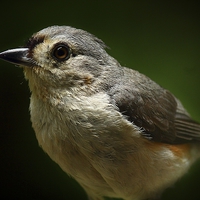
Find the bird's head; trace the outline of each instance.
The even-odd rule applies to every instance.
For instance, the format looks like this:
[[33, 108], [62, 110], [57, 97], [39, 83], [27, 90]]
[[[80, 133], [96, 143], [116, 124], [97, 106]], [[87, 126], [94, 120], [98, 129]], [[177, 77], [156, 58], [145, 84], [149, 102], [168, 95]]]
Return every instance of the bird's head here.
[[47, 85], [53, 87], [85, 85], [89, 84], [94, 81], [96, 78], [101, 76], [108, 71], [112, 71], [112, 67], [116, 66], [117, 62], [105, 52], [105, 45], [102, 41], [91, 34], [85, 31], [67, 26], [53, 26], [44, 29], [38, 32], [31, 37], [23, 48], [18, 48], [5, 51], [0, 54], [0, 58], [23, 67], [27, 79], [29, 79], [30, 85], [39, 81], [39, 84]]

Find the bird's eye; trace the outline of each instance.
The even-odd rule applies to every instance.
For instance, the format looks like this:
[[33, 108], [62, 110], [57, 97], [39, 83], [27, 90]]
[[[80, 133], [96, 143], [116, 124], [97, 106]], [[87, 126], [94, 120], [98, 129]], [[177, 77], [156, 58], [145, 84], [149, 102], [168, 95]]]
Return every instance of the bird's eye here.
[[67, 45], [61, 44], [57, 45], [56, 45], [53, 50], [53, 57], [57, 59], [58, 61], [62, 61], [67, 60], [70, 56], [70, 49]]

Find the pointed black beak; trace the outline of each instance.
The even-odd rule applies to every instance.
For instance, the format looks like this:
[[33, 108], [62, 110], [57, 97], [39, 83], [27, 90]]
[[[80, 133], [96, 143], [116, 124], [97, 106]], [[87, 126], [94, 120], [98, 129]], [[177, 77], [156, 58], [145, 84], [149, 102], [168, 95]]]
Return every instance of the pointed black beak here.
[[29, 53], [29, 49], [27, 48], [15, 48], [17, 49], [13, 49], [5, 51], [0, 53], [0, 59], [2, 59], [11, 63], [18, 65], [25, 66], [29, 66], [29, 67], [37, 65], [34, 62], [34, 60], [28, 57]]

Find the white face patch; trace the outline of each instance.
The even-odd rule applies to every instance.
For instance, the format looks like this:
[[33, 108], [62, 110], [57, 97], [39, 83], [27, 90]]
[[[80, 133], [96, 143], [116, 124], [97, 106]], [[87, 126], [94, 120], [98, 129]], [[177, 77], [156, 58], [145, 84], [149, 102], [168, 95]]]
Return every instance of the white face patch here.
[[51, 51], [53, 48], [54, 44], [58, 43], [60, 41], [55, 39], [53, 40], [46, 38], [45, 38], [43, 42], [38, 44], [33, 50], [33, 54], [32, 54], [34, 59], [39, 66], [47, 69], [52, 68], [53, 64], [54, 66], [55, 60], [52, 58]]

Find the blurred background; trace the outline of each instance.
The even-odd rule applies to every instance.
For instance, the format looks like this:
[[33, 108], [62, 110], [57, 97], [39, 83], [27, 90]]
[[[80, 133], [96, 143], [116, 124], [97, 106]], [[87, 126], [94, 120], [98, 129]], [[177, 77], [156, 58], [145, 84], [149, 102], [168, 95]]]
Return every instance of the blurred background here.
[[[31, 35], [41, 29], [51, 25], [67, 25], [86, 30], [100, 38], [110, 47], [107, 51], [123, 65], [138, 70], [169, 90], [180, 99], [193, 118], [200, 122], [200, 54], [200, 7], [198, 1], [133, 1], [127, 0], [121, 1], [117, 0], [99, 1], [88, 0], [84, 1], [51, 0], [47, 1], [2, 1], [0, 8], [0, 51], [22, 46]], [[23, 77], [23, 70], [0, 60], [0, 185], [0, 199], [7, 199], [49, 200], [54, 199], [61, 200], [72, 199], [87, 200], [86, 195], [79, 185], [65, 174], [39, 147], [31, 125], [29, 113], [29, 100], [30, 94], [27, 82]], [[185, 200], [193, 200], [200, 199], [200, 162], [197, 162], [185, 176], [163, 194], [162, 200], [180, 199]]]

